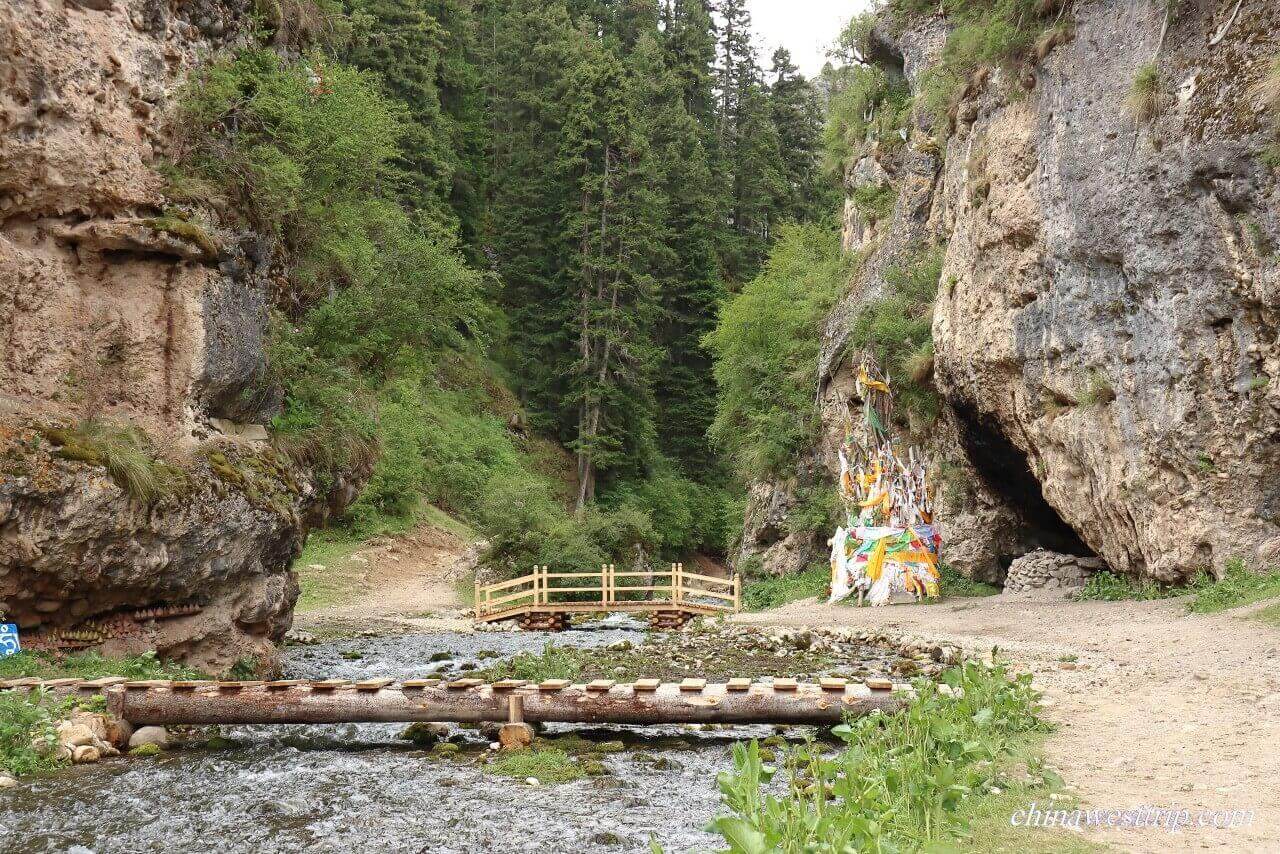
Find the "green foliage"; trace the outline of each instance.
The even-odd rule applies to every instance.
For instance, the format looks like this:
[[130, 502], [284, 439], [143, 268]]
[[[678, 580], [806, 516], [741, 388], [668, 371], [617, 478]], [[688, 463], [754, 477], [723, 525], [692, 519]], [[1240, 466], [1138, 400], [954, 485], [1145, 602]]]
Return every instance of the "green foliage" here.
[[[0, 770], [18, 776], [50, 770], [59, 764], [53, 755], [56, 745], [55, 724], [75, 708], [101, 705], [101, 696], [86, 700], [75, 697], [58, 699], [48, 693], [22, 694], [0, 693]], [[35, 677], [47, 679], [67, 677], [90, 679], [108, 676], [123, 676], [133, 679], [201, 678], [201, 672], [173, 663], [161, 661], [151, 652], [122, 659], [105, 658], [95, 653], [81, 653], [60, 657], [45, 653], [22, 652], [0, 659], [0, 679]], [[33, 741], [44, 745], [37, 750]]]
[[1126, 103], [1130, 112], [1139, 123], [1150, 121], [1160, 111], [1161, 83], [1158, 67], [1155, 62], [1149, 62], [1139, 67], [1132, 82]]
[[485, 771], [492, 774], [523, 780], [533, 778], [543, 784], [555, 784], [569, 782], [582, 777], [587, 772], [564, 751], [557, 748], [531, 748], [504, 752], [496, 759], [483, 765]]
[[882, 69], [873, 66], [849, 65], [836, 73], [822, 139], [825, 168], [831, 176], [842, 181], [846, 169], [867, 152], [868, 146], [876, 145], [890, 151], [903, 143], [901, 132], [907, 128], [911, 110], [910, 89], [905, 80], [890, 76]]
[[104, 657], [95, 652], [79, 653], [59, 657], [48, 653], [23, 652], [0, 659], [0, 679], [27, 677], [36, 677], [48, 679], [70, 677], [90, 679], [112, 676], [124, 676], [135, 680], [158, 679], [192, 679], [203, 678], [201, 671], [173, 662], [161, 661], [153, 651], [120, 659]]
[[940, 570], [940, 585], [942, 593], [946, 598], [964, 598], [992, 596], [1001, 593], [1001, 589], [997, 586], [971, 579], [944, 563]]
[[[777, 767], [764, 763], [757, 742], [734, 747], [734, 770], [720, 774], [718, 783], [730, 815], [719, 818], [712, 825], [735, 854], [763, 852], [818, 852], [914, 850], [965, 836], [963, 816], [992, 788], [1006, 785], [1004, 767], [1031, 737], [1050, 728], [1037, 714], [1030, 673], [1011, 678], [1004, 669], [971, 662], [947, 670], [940, 679], [947, 692], [925, 679], [916, 683], [918, 698], [894, 715], [873, 714], [834, 728], [847, 748], [831, 757], [814, 744], [789, 750]], [[1032, 763], [1042, 796], [1063, 783], [1056, 775]], [[782, 795], [773, 779], [780, 771], [783, 776]]]
[[921, 0], [893, 0], [889, 7], [898, 16], [928, 14], [941, 10], [952, 25], [940, 61], [926, 72], [921, 83], [919, 99], [922, 113], [933, 117], [934, 123], [944, 137], [950, 133], [952, 111], [964, 86], [981, 69], [997, 67], [1012, 69], [1043, 55], [1036, 49], [1045, 47], [1039, 40], [1051, 17], [1058, 12], [1058, 5], [1039, 0], [942, 0], [941, 4]]
[[1076, 598], [1083, 601], [1108, 601], [1139, 600], [1144, 601], [1167, 598], [1177, 594], [1176, 590], [1165, 588], [1149, 580], [1131, 581], [1108, 570], [1092, 573]]
[[68, 428], [42, 428], [43, 436], [59, 448], [55, 454], [62, 458], [104, 468], [119, 487], [131, 496], [146, 504], [180, 490], [185, 484], [185, 476], [180, 470], [157, 459], [155, 451], [145, 433], [136, 426], [92, 418]]
[[867, 184], [855, 187], [852, 192], [851, 199], [856, 207], [868, 221], [873, 223], [888, 218], [892, 213], [897, 197], [897, 192], [891, 185], [879, 186]]
[[[917, 427], [929, 424], [936, 418], [940, 408], [938, 396], [931, 384], [932, 350], [931, 334], [933, 301], [936, 295], [943, 262], [943, 248], [937, 247], [920, 250], [903, 263], [885, 270], [883, 293], [865, 304], [854, 322], [849, 338], [851, 346], [870, 350], [892, 378], [894, 392], [900, 409], [913, 419]], [[922, 367], [926, 359], [930, 370], [926, 372]]]
[[715, 356], [715, 376], [721, 393], [710, 435], [741, 477], [748, 479], [779, 471], [813, 433], [813, 400], [820, 326], [831, 306], [848, 285], [853, 262], [842, 256], [839, 236], [832, 223], [785, 226], [761, 274], [723, 305], [716, 329], [707, 336], [706, 343]]
[[550, 679], [563, 679], [575, 681], [580, 678], [583, 668], [578, 651], [569, 647], [559, 647], [547, 642], [541, 654], [522, 652], [486, 670], [485, 677], [491, 681], [506, 679], [523, 679], [532, 682], [539, 682]]
[[1257, 572], [1250, 571], [1240, 559], [1227, 560], [1221, 577], [1215, 578], [1204, 572], [1190, 584], [1190, 592], [1195, 595], [1188, 608], [1194, 613], [1215, 613], [1272, 598], [1280, 597], [1280, 570]]
[[[32, 702], [27, 695], [12, 692], [0, 694], [0, 770], [15, 776], [21, 776], [51, 769], [57, 765], [52, 756], [56, 741], [54, 729], [55, 716], [47, 706], [39, 702]], [[33, 746], [33, 741], [44, 744], [39, 751]]]
[[822, 562], [797, 573], [745, 578], [742, 594], [743, 607], [750, 611], [759, 611], [772, 609], [800, 599], [825, 596], [829, 594], [831, 575], [829, 566]]

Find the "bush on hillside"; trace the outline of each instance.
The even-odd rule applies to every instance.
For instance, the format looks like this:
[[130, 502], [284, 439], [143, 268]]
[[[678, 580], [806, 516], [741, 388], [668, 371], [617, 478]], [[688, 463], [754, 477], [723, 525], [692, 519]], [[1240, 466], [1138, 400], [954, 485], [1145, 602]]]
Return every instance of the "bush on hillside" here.
[[838, 230], [830, 223], [784, 225], [762, 273], [723, 304], [717, 326], [705, 339], [716, 360], [714, 370], [720, 394], [710, 435], [742, 478], [751, 479], [779, 471], [815, 432], [813, 400], [822, 322], [850, 280], [854, 262], [842, 255]]

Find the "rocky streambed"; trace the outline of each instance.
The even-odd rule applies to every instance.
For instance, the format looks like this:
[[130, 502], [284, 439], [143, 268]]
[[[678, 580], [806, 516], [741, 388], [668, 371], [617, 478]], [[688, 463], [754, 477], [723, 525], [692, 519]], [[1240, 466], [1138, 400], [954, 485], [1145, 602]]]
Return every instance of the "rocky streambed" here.
[[[804, 728], [740, 727], [583, 728], [564, 725], [548, 727], [538, 742], [544, 749], [564, 751], [576, 779], [557, 784], [535, 778], [499, 776], [488, 733], [451, 726], [434, 745], [403, 739], [404, 725], [366, 725], [203, 728], [174, 732], [172, 749], [149, 759], [117, 759], [72, 768], [0, 793], [0, 850], [124, 852], [207, 851], [215, 839], [222, 850], [256, 852], [380, 850], [394, 852], [648, 851], [651, 838], [670, 851], [711, 848], [716, 841], [704, 828], [721, 808], [714, 776], [730, 765], [732, 744], [748, 738], [802, 739], [816, 734]], [[947, 648], [900, 648], [880, 637], [852, 632], [758, 631], [736, 626], [648, 636], [637, 622], [615, 618], [556, 635], [536, 633], [453, 633], [347, 638], [288, 648], [283, 658], [292, 677], [376, 678], [501, 669], [543, 653], [548, 643], [585, 666], [583, 675], [633, 678], [640, 669], [653, 676], [877, 675], [933, 673], [955, 652]]]

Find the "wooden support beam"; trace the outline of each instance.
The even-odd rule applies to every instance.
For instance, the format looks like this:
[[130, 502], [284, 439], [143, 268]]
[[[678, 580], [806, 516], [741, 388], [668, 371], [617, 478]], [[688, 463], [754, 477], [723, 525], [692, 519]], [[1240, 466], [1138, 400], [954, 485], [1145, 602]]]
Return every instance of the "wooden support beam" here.
[[125, 690], [121, 685], [105, 688], [111, 712], [136, 725], [215, 724], [255, 724], [446, 721], [511, 723], [513, 700], [519, 700], [522, 722], [606, 723], [640, 725], [675, 723], [757, 723], [833, 725], [847, 714], [857, 716], [876, 710], [890, 711], [901, 707], [903, 698], [887, 693], [866, 694], [855, 686], [839, 693], [812, 684], [798, 685], [795, 690], [778, 690], [762, 684], [747, 692], [729, 690], [726, 684], [709, 684], [697, 692], [683, 691], [681, 683], [664, 683], [649, 692], [590, 692], [585, 685], [558, 685], [549, 690], [544, 683], [499, 692], [486, 684], [459, 691], [443, 685], [407, 689], [400, 685], [376, 691], [343, 690], [270, 692], [270, 685], [233, 692], [209, 692], [157, 690]]

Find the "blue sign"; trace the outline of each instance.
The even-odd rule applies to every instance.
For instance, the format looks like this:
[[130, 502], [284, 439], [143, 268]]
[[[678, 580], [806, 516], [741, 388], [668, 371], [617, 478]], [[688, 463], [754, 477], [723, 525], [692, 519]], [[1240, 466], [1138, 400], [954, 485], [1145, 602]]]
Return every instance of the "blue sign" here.
[[18, 627], [16, 624], [0, 624], [0, 658], [15, 654], [21, 651], [20, 645]]

